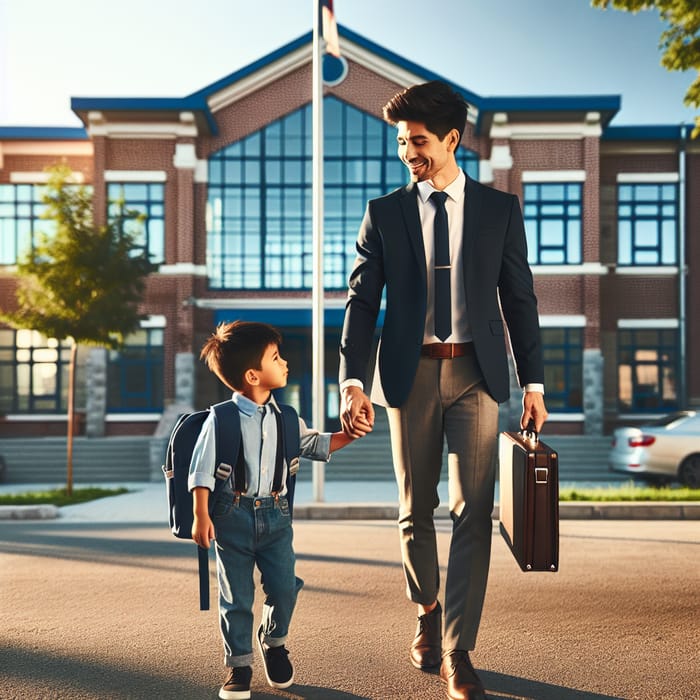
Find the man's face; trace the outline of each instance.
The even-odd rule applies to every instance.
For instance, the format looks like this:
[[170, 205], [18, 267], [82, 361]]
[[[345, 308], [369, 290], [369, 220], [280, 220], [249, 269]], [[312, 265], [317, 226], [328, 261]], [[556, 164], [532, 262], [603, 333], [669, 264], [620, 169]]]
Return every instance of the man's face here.
[[407, 121], [401, 121], [396, 124], [397, 131], [398, 155], [401, 161], [408, 167], [412, 181], [416, 182], [434, 179], [436, 175], [454, 163], [454, 143], [456, 130], [447, 134], [442, 141], [421, 122]]
[[262, 357], [260, 369], [255, 371], [259, 379], [259, 387], [270, 390], [286, 386], [288, 375], [288, 362], [281, 357], [277, 344], [272, 343], [267, 347]]

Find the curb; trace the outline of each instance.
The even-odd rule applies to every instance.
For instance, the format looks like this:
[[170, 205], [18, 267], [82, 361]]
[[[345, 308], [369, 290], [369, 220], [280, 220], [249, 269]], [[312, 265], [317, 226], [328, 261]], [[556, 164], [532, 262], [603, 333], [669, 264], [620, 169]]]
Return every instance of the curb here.
[[0, 520], [40, 520], [55, 519], [59, 517], [59, 509], [56, 505], [44, 504], [42, 505], [6, 506], [0, 506]]
[[[563, 502], [559, 504], [559, 520], [572, 519], [580, 520], [591, 519], [624, 520], [700, 520], [700, 502]], [[301, 520], [361, 519], [368, 520], [396, 520], [398, 516], [398, 506], [391, 504], [322, 503], [316, 504], [295, 505], [294, 518]], [[435, 518], [446, 519], [450, 518], [448, 506], [439, 506], [435, 512]], [[495, 505], [492, 518], [497, 520], [499, 516], [499, 506]]]

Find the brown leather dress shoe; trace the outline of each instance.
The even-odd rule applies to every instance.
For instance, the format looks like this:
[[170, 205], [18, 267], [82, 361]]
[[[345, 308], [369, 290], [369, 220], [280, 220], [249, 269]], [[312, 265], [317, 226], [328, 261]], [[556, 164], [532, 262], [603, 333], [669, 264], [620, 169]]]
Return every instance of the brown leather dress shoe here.
[[447, 653], [442, 660], [440, 671], [440, 677], [447, 685], [447, 697], [451, 700], [486, 700], [484, 687], [472, 665], [467, 651], [458, 650]]
[[440, 665], [442, 653], [442, 609], [439, 602], [431, 612], [418, 617], [416, 635], [410, 648], [410, 660], [415, 667], [422, 670], [436, 668]]

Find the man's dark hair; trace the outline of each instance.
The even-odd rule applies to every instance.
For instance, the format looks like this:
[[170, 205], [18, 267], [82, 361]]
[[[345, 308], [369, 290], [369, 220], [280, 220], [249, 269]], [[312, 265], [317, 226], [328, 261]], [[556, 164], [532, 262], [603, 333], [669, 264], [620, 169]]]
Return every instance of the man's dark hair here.
[[267, 324], [255, 322], [235, 321], [226, 323], [220, 323], [204, 345], [200, 353], [200, 359], [204, 360], [208, 368], [230, 389], [241, 390], [244, 386], [244, 374], [249, 369], [260, 369], [262, 357], [270, 344], [281, 345], [282, 336], [277, 329]]
[[441, 81], [432, 81], [413, 86], [398, 93], [383, 107], [383, 114], [385, 121], [394, 126], [400, 121], [413, 121], [422, 123], [442, 141], [452, 129], [457, 129], [461, 140], [466, 125], [467, 111], [467, 104], [462, 96], [445, 83]]

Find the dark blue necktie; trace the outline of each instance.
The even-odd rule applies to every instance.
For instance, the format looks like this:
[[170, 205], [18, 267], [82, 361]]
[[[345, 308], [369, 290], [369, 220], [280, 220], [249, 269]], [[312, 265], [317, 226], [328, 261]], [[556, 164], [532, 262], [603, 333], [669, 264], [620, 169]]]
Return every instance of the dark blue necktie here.
[[445, 202], [448, 195], [441, 191], [436, 191], [429, 195], [435, 206], [434, 233], [434, 307], [435, 335], [443, 342], [451, 333], [451, 293], [450, 289], [451, 271], [449, 248], [449, 234], [447, 214], [445, 207]]

